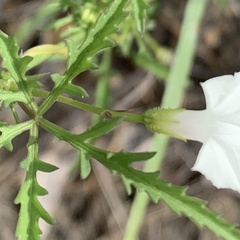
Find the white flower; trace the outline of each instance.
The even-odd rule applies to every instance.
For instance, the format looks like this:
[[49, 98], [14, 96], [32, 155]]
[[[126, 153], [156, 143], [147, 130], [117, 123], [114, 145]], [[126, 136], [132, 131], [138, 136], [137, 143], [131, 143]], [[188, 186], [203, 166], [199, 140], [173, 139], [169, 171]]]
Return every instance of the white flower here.
[[[165, 133], [172, 136], [182, 139], [187, 139], [202, 142], [203, 145], [199, 153], [195, 164], [192, 169], [192, 170], [201, 172], [208, 179], [218, 188], [229, 188], [240, 192], [240, 73], [235, 73], [235, 75], [229, 75], [213, 78], [201, 84], [206, 100], [206, 109], [201, 111], [183, 110], [166, 110], [171, 112], [168, 116], [169, 123], [167, 123], [166, 119], [158, 125], [154, 124], [157, 123], [150, 118], [146, 112], [146, 126], [152, 131]], [[162, 127], [168, 130], [166, 131], [162, 131]], [[155, 114], [149, 110], [150, 115]], [[151, 124], [148, 126], [147, 122]], [[157, 109], [160, 111], [163, 109]]]

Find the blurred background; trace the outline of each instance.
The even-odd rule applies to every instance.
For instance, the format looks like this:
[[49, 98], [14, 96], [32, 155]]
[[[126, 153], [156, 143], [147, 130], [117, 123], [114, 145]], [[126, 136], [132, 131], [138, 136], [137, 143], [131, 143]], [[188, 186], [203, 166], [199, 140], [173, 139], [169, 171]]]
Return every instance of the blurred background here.
[[[145, 35], [132, 34], [133, 18], [129, 15], [120, 28], [120, 34], [112, 37], [120, 45], [96, 58], [101, 69], [86, 72], [77, 77], [75, 83], [84, 87], [90, 96], [82, 101], [99, 105], [102, 99], [109, 108], [119, 110], [128, 110], [140, 113], [151, 107], [159, 106], [164, 89], [166, 78], [171, 67], [187, 0], [159, 0], [150, 2]], [[92, 160], [92, 174], [83, 181], [76, 170], [75, 164], [76, 152], [67, 144], [56, 140], [52, 136], [41, 130], [40, 159], [60, 167], [58, 171], [48, 174], [38, 174], [39, 181], [49, 192], [48, 196], [39, 199], [56, 220], [56, 225], [51, 226], [41, 222], [42, 229], [44, 233], [41, 239], [58, 240], [98, 240], [122, 239], [132, 202], [136, 192], [128, 195], [120, 178], [110, 172], [96, 161]], [[15, 35], [23, 52], [39, 44], [55, 44], [67, 38], [81, 38], [80, 33], [85, 34], [92, 26], [99, 10], [92, 7], [107, 1], [44, 1], [0, 0], [0, 29], [8, 34]], [[205, 102], [200, 83], [212, 77], [236, 72], [240, 70], [240, 2], [236, 0], [209, 0], [201, 24], [196, 53], [182, 105], [186, 109], [205, 109]], [[239, 194], [229, 190], [218, 190], [200, 174], [190, 170], [194, 163], [201, 144], [190, 141], [186, 143], [171, 138], [161, 168], [161, 177], [175, 185], [188, 187], [188, 194], [208, 201], [208, 206], [233, 223], [239, 224], [240, 220]], [[15, 239], [14, 235], [18, 215], [19, 207], [13, 203], [25, 174], [18, 165], [26, 155], [27, 134], [23, 134], [14, 141], [14, 151], [10, 153], [2, 148], [0, 152], [0, 239], [5, 240]], [[144, 218], [139, 237], [140, 240], [170, 240], [174, 239], [185, 240], [212, 240], [219, 239], [206, 230], [199, 230], [188, 218], [176, 216], [164, 203], [155, 204], [151, 203]], [[96, 146], [113, 151], [149, 151], [153, 137], [144, 126], [122, 122], [114, 132], [98, 140]], [[46, 118], [76, 133], [82, 132], [91, 125], [92, 117], [89, 113], [56, 103], [46, 115]], [[63, 73], [65, 68], [65, 60], [58, 58], [53, 61], [46, 62], [30, 70], [31, 74], [46, 73], [40, 81], [50, 90], [53, 85], [48, 74], [58, 72]], [[3, 108], [0, 113], [0, 121], [13, 122], [11, 113]], [[100, 91], [98, 81], [106, 76], [107, 80], [104, 90]], [[80, 11], [73, 12], [77, 4], [82, 4]], [[140, 50], [149, 52], [149, 56], [139, 54]], [[61, 2], [61, 8], [57, 8], [54, 4]], [[74, 18], [69, 20], [68, 16], [73, 13]], [[20, 112], [22, 119], [28, 117]], [[72, 32], [67, 30], [73, 24]], [[110, 66], [104, 68], [106, 61]], [[140, 45], [146, 43], [146, 49]], [[58, 25], [53, 23], [56, 18]], [[81, 33], [77, 27], [81, 28]]]

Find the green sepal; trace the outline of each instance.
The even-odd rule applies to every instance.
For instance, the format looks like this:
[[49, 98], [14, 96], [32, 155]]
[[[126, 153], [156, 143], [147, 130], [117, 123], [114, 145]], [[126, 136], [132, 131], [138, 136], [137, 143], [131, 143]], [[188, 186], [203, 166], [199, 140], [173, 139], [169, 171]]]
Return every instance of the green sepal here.
[[186, 139], [175, 131], [175, 126], [179, 125], [179, 120], [177, 119], [177, 115], [183, 111], [186, 110], [181, 108], [175, 109], [165, 109], [157, 107], [154, 108], [150, 109], [148, 109], [143, 115], [143, 120], [146, 127], [149, 131], [156, 133], [165, 134], [172, 137], [177, 138], [181, 140], [186, 141]]

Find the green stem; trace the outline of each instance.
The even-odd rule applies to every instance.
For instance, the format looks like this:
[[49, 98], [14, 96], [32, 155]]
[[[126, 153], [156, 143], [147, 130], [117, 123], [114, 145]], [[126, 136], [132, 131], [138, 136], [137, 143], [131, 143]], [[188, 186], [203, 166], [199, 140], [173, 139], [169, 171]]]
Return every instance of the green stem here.
[[25, 103], [19, 102], [18, 103], [19, 105], [24, 112], [32, 119], [36, 116], [35, 113], [34, 113], [27, 107]]
[[155, 55], [159, 62], [160, 62], [165, 65], [169, 65], [171, 62], [172, 54], [170, 50], [165, 47], [162, 46], [157, 43], [157, 41], [149, 34], [147, 33], [143, 35], [143, 38], [146, 43], [146, 44], [151, 50], [151, 51], [155, 53]]
[[58, 97], [59, 96], [60, 96], [63, 86], [67, 85], [66, 84], [66, 81], [61, 82], [56, 88], [55, 88], [50, 92], [52, 93], [47, 94], [46, 97], [40, 106], [38, 110], [38, 116], [43, 116], [49, 109], [54, 103]]
[[[188, 0], [181, 29], [179, 40], [177, 46], [175, 58], [170, 73], [166, 82], [166, 86], [163, 98], [162, 106], [167, 107], [176, 108], [180, 106], [187, 83], [188, 76], [192, 66], [194, 54], [195, 52], [200, 24], [206, 4], [206, 0], [199, 1], [195, 0]], [[137, 239], [138, 234], [148, 205], [149, 199], [144, 193], [137, 193], [132, 206], [125, 233], [124, 240], [128, 240]], [[145, 171], [155, 171], [159, 169], [168, 143], [168, 137], [161, 135], [156, 135], [154, 139], [153, 151], [156, 151], [156, 155], [145, 164]]]
[[[102, 108], [107, 108], [108, 106], [109, 91], [108, 88], [111, 72], [111, 65], [112, 53], [112, 49], [106, 49], [102, 56], [102, 59], [99, 71], [99, 80], [97, 81], [96, 92], [95, 105]], [[98, 121], [99, 120], [99, 116], [94, 116], [92, 120], [92, 125]]]
[[[41, 117], [38, 121], [39, 125], [48, 132], [53, 134], [54, 135], [58, 137], [60, 137], [61, 140], [64, 135], [64, 140], [67, 141], [71, 139], [75, 135], [70, 132], [51, 122]], [[61, 135], [58, 134], [60, 133]]]
[[[135, 123], [144, 123], [142, 114], [135, 114], [123, 111], [112, 110], [108, 110], [98, 107], [85, 103], [62, 96], [58, 96], [56, 100], [59, 102], [66, 104], [73, 107], [87, 111], [96, 114], [100, 115], [105, 118], [107, 118], [122, 117], [124, 121]], [[33, 91], [33, 95], [39, 97], [46, 98], [49, 94], [49, 92], [44, 90], [34, 89]]]
[[14, 107], [14, 105], [12, 102], [10, 105], [10, 108], [12, 112], [14, 118], [16, 122], [16, 123], [20, 123], [20, 119], [17, 112]]

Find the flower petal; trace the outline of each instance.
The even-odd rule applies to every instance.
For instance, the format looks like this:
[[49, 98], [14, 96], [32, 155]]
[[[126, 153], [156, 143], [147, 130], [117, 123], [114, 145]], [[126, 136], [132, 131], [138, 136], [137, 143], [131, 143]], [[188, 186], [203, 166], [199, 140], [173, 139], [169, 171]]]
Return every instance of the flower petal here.
[[192, 110], [185, 110], [178, 113], [177, 112], [175, 117], [176, 121], [176, 124], [173, 124], [169, 127], [171, 127], [171, 131], [175, 132], [179, 135], [183, 137], [182, 138], [190, 140], [198, 141], [203, 143], [208, 138], [211, 128], [212, 123], [211, 120], [212, 120], [210, 115], [211, 113], [207, 110], [202, 110], [198, 111]]
[[212, 184], [218, 188], [229, 188], [240, 192], [240, 163], [239, 158], [240, 150], [240, 146], [236, 144], [232, 144], [228, 142], [223, 140], [224, 138], [212, 138], [205, 142], [198, 155], [197, 160], [195, 164], [192, 169], [192, 170], [201, 172], [208, 179], [212, 182]]
[[201, 85], [203, 89], [206, 100], [207, 109], [211, 109], [214, 113], [216, 115], [219, 117], [225, 115], [223, 116], [228, 116], [234, 114], [238, 114], [236, 115], [240, 116], [240, 110], [239, 106], [240, 98], [240, 73], [235, 73], [233, 77], [233, 75], [226, 75], [218, 77], [213, 78], [201, 84]]

